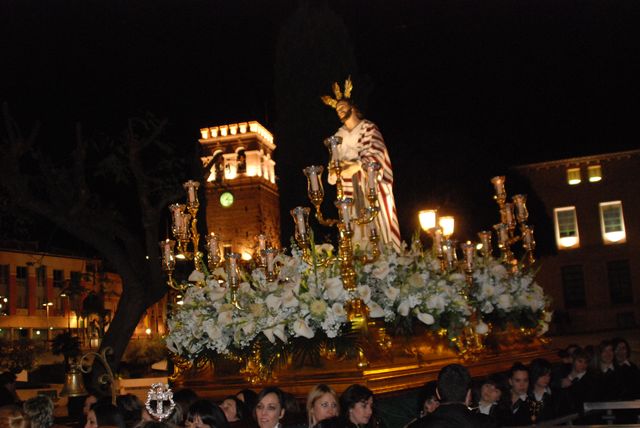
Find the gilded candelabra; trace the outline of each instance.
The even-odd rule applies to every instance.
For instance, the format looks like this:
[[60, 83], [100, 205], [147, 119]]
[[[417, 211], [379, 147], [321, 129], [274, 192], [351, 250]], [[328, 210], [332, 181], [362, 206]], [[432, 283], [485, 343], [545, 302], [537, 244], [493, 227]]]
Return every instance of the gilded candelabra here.
[[[346, 308], [350, 321], [360, 320], [364, 319], [366, 324], [367, 311], [366, 306], [359, 298], [353, 297], [356, 287], [356, 274], [354, 264], [355, 260], [353, 244], [354, 226], [365, 226], [368, 230], [368, 239], [371, 255], [361, 255], [359, 261], [363, 263], [369, 263], [377, 260], [380, 254], [379, 244], [380, 240], [374, 221], [379, 212], [377, 188], [377, 176], [380, 166], [377, 162], [368, 162], [362, 165], [367, 179], [366, 205], [362, 204], [359, 209], [354, 210], [354, 199], [345, 196], [342, 181], [344, 166], [338, 155], [338, 149], [342, 141], [340, 137], [333, 136], [326, 139], [324, 143], [331, 155], [329, 166], [329, 171], [331, 175], [336, 177], [336, 190], [337, 196], [334, 204], [338, 211], [338, 219], [325, 218], [320, 207], [324, 199], [324, 189], [322, 181], [322, 174], [325, 169], [321, 166], [310, 166], [302, 170], [307, 178], [309, 200], [314, 205], [316, 218], [321, 225], [338, 228], [339, 246], [337, 258], [340, 264], [341, 277], [345, 290], [353, 296]], [[313, 236], [308, 220], [310, 209], [306, 207], [296, 207], [291, 212], [296, 225], [295, 239], [302, 251], [304, 260], [308, 263], [314, 265], [324, 265], [333, 261], [330, 257], [321, 260], [315, 259], [315, 252], [311, 251]]]
[[[532, 226], [527, 224], [528, 216], [528, 211], [526, 205], [526, 195], [519, 194], [512, 197], [512, 202], [507, 202], [507, 196], [505, 188], [505, 176], [495, 176], [491, 181], [495, 190], [495, 198], [499, 208], [501, 222], [494, 226], [498, 240], [498, 244], [501, 254], [501, 261], [510, 267], [512, 272], [518, 271], [518, 262], [512, 250], [512, 246], [522, 240], [522, 245], [525, 252], [525, 257], [530, 266], [536, 261], [534, 257], [535, 243]], [[517, 235], [517, 226], [518, 226], [520, 235]]]

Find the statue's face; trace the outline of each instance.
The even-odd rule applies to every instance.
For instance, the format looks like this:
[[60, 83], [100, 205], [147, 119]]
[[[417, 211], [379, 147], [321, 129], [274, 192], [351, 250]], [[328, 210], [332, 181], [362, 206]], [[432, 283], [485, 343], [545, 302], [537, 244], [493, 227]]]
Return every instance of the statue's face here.
[[353, 112], [352, 107], [349, 102], [345, 101], [339, 101], [336, 106], [336, 111], [339, 118], [342, 123], [343, 123], [351, 117], [352, 113]]

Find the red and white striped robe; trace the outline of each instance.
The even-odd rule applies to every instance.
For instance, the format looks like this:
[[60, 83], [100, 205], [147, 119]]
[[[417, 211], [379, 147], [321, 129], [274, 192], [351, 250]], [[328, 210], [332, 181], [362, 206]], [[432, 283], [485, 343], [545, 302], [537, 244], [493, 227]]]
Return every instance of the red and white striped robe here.
[[[393, 193], [393, 172], [391, 162], [382, 136], [377, 126], [368, 120], [363, 120], [350, 131], [343, 125], [334, 135], [342, 137], [342, 143], [338, 150], [341, 160], [359, 160], [361, 165], [371, 161], [377, 161], [381, 166], [377, 188], [380, 212], [376, 218], [376, 227], [383, 243], [392, 245], [398, 252], [401, 247], [401, 239], [398, 218]], [[342, 177], [344, 197], [354, 197], [354, 186], [352, 177]], [[367, 195], [366, 180], [366, 172], [361, 169], [352, 176], [356, 177], [363, 194]], [[354, 232], [354, 243], [362, 243], [368, 236], [365, 230], [365, 226], [358, 226]]]

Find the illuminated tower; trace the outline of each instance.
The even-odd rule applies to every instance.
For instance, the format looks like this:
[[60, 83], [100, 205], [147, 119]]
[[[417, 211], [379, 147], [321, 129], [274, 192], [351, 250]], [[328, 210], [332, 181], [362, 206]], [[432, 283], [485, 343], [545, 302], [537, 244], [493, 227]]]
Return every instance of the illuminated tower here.
[[202, 162], [205, 167], [206, 220], [209, 231], [218, 234], [225, 251], [240, 252], [244, 258], [253, 253], [255, 235], [264, 234], [269, 236], [273, 246], [279, 247], [280, 239], [279, 196], [275, 174], [275, 163], [272, 158], [272, 154], [276, 147], [271, 133], [256, 121], [217, 126], [201, 129], [200, 143], [203, 150]]

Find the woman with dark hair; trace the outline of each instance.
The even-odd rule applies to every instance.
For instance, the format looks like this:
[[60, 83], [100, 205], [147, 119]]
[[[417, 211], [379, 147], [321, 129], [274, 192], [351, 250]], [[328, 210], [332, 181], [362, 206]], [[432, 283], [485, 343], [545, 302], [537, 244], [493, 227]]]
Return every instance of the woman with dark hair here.
[[363, 385], [353, 384], [346, 389], [341, 395], [340, 400], [341, 418], [345, 428], [349, 428], [372, 427], [377, 425], [372, 417], [373, 411], [374, 395], [372, 391]]
[[230, 395], [225, 398], [220, 405], [220, 409], [221, 408], [228, 422], [236, 422], [244, 420], [248, 416], [245, 404], [238, 398], [236, 396]]
[[259, 427], [260, 428], [282, 428], [280, 421], [285, 416], [285, 397], [283, 391], [276, 387], [267, 387], [260, 392], [257, 397], [257, 403], [254, 412], [256, 421]]
[[619, 399], [626, 400], [632, 400], [640, 397], [640, 371], [636, 365], [630, 361], [630, 347], [628, 342], [624, 338], [616, 337], [612, 341], [615, 358], [614, 365], [617, 372], [619, 391]]
[[236, 394], [236, 397], [244, 403], [247, 410], [249, 414], [253, 414], [257, 400], [257, 396], [258, 394], [254, 391], [250, 389], [243, 389]]
[[142, 413], [143, 405], [139, 398], [132, 394], [124, 394], [126, 395], [121, 395], [116, 398], [116, 403], [117, 407], [121, 410], [127, 427], [131, 428], [135, 426], [142, 421]]
[[107, 426], [121, 428], [126, 428], [125, 420], [122, 412], [118, 407], [110, 403], [100, 402], [92, 405], [88, 413], [85, 428], [95, 428]]
[[529, 370], [529, 403], [532, 423], [536, 423], [546, 420], [553, 419], [556, 415], [555, 401], [550, 388], [552, 367], [551, 363], [545, 359], [541, 358], [536, 358], [530, 363]]
[[190, 406], [185, 422], [185, 428], [229, 428], [230, 426], [221, 408], [208, 400], [201, 399], [196, 401]]

